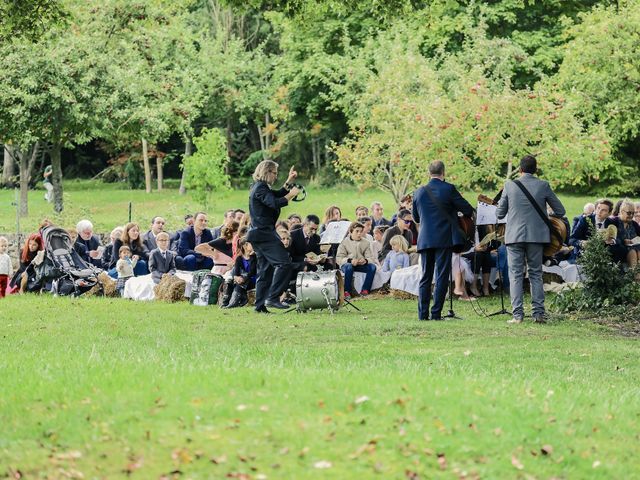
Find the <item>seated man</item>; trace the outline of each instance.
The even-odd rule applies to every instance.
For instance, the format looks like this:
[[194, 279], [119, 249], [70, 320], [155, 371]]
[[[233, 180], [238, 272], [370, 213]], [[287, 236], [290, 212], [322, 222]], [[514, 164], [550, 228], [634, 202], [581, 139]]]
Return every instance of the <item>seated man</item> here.
[[353, 222], [349, 228], [349, 234], [339, 245], [336, 258], [337, 263], [344, 275], [344, 291], [345, 298], [351, 297], [351, 290], [353, 283], [353, 272], [364, 272], [366, 276], [360, 295], [368, 295], [371, 289], [376, 271], [376, 266], [373, 258], [371, 254], [371, 243], [363, 238], [362, 239], [363, 225], [357, 222]]
[[379, 257], [379, 261], [383, 262], [387, 255], [392, 249], [390, 242], [391, 238], [397, 235], [403, 236], [407, 241], [410, 246], [413, 245], [413, 235], [410, 228], [413, 219], [411, 211], [402, 208], [398, 214], [398, 220], [394, 226], [385, 231], [382, 241], [382, 248]]
[[[609, 217], [614, 204], [609, 199], [601, 199], [596, 202], [595, 213], [588, 216], [583, 216], [578, 222], [569, 239], [569, 245], [573, 246], [577, 257], [585, 244], [591, 236], [591, 227], [594, 226], [596, 230], [601, 230], [615, 224], [618, 229], [618, 221]], [[614, 262], [623, 262], [626, 258], [626, 252], [623, 246], [618, 239], [612, 238], [605, 240], [612, 255]]]
[[212, 234], [214, 240], [220, 238], [221, 234], [222, 228], [229, 225], [235, 221], [235, 215], [236, 209], [231, 209], [226, 211], [224, 215], [223, 224], [213, 229]]
[[207, 243], [213, 240], [213, 236], [211, 232], [207, 227], [208, 220], [207, 215], [203, 212], [198, 212], [194, 217], [194, 224], [181, 232], [178, 251], [178, 255], [176, 258], [176, 265], [178, 269], [190, 271], [194, 271], [204, 269], [209, 270], [213, 268], [214, 261], [195, 251], [196, 246], [202, 243]]
[[[183, 230], [178, 230], [170, 235], [170, 250], [177, 254], [179, 248], [180, 236]], [[193, 225], [194, 221], [194, 216], [191, 214], [187, 214], [184, 218], [185, 226], [184, 230], [186, 230]]]
[[176, 272], [175, 253], [169, 250], [170, 238], [167, 232], [159, 232], [155, 238], [157, 244], [157, 248], [152, 250], [149, 255], [149, 267], [154, 283], [159, 283], [163, 275], [166, 274], [175, 275]]
[[[86, 249], [87, 255], [86, 261], [90, 262], [91, 264], [100, 268], [102, 267], [102, 262], [101, 258], [102, 252], [100, 241], [97, 236], [93, 234], [93, 224], [88, 220], [80, 220], [77, 225], [76, 228], [78, 236], [74, 243], [81, 244]], [[80, 246], [77, 250], [83, 250]]]
[[[307, 259], [306, 255], [311, 252], [317, 255], [321, 255], [320, 244], [320, 238], [317, 233], [320, 223], [320, 219], [315, 215], [308, 215], [303, 223], [302, 228], [294, 230], [290, 232], [291, 238], [289, 247], [289, 251], [294, 265], [300, 265], [301, 268], [296, 269], [292, 274], [292, 278], [296, 278], [298, 271], [316, 271], [317, 267], [318, 261]], [[319, 263], [324, 263], [324, 259]]]
[[392, 222], [383, 217], [383, 207], [381, 203], [376, 201], [372, 203], [371, 208], [372, 227], [383, 226], [390, 226]]
[[159, 216], [157, 216], [152, 219], [151, 226], [150, 230], [145, 233], [143, 237], [143, 244], [147, 249], [150, 252], [158, 247], [156, 242], [156, 238], [159, 233], [164, 231], [164, 226], [166, 222], [164, 218]]

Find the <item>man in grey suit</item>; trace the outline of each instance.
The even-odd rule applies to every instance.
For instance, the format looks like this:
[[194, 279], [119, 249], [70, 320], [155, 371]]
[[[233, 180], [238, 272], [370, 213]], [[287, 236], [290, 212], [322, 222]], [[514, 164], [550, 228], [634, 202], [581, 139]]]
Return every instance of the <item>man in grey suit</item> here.
[[158, 247], [150, 252], [149, 257], [149, 267], [154, 283], [159, 283], [163, 275], [166, 274], [175, 275], [176, 271], [176, 264], [175, 262], [176, 254], [169, 249], [170, 243], [170, 237], [168, 233], [164, 232], [160, 232], [155, 239], [157, 243]]
[[157, 235], [161, 232], [164, 231], [164, 227], [166, 222], [164, 218], [159, 216], [157, 216], [152, 219], [151, 226], [150, 230], [146, 232], [143, 236], [143, 243], [146, 248], [150, 252], [158, 247], [156, 240]]
[[[499, 220], [508, 215], [505, 238], [508, 258], [511, 303], [514, 317], [507, 323], [521, 323], [524, 317], [523, 300], [523, 285], [526, 261], [531, 289], [533, 317], [536, 323], [545, 323], [544, 295], [542, 273], [542, 266], [544, 245], [550, 242], [550, 229], [519, 186], [514, 182], [508, 181], [505, 185], [496, 213]], [[520, 163], [520, 181], [546, 216], [547, 204], [551, 207], [554, 216], [561, 217], [565, 216], [565, 209], [547, 182], [536, 178], [537, 162], [534, 156], [524, 156]]]

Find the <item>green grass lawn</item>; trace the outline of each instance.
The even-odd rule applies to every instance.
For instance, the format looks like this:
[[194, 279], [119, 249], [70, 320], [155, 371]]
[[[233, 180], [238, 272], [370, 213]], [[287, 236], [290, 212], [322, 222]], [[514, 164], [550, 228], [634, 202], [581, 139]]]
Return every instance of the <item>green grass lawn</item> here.
[[[140, 190], [128, 190], [121, 184], [107, 184], [89, 181], [67, 181], [65, 185], [65, 211], [60, 215], [54, 215], [52, 205], [44, 201], [44, 190], [31, 191], [29, 195], [29, 216], [20, 220], [21, 232], [33, 232], [44, 217], [51, 218], [55, 223], [69, 227], [74, 226], [82, 217], [91, 219], [98, 232], [109, 232], [113, 227], [127, 223], [129, 203], [132, 202], [132, 218], [146, 228], [154, 215], [164, 215], [168, 222], [167, 228], [174, 230], [182, 227], [184, 215], [204, 208], [194, 202], [190, 195], [181, 196], [175, 188], [147, 194]], [[340, 205], [346, 218], [354, 218], [355, 207], [362, 204], [367, 206], [376, 200], [383, 202], [388, 219], [396, 210], [392, 196], [388, 193], [373, 189], [361, 191], [353, 187], [342, 186], [331, 188], [309, 187], [307, 200], [301, 203], [294, 203], [283, 210], [283, 217], [295, 212], [303, 215], [314, 213], [322, 217], [325, 209], [332, 204]], [[246, 189], [238, 189], [220, 196], [206, 209], [210, 216], [210, 224], [215, 225], [221, 224], [223, 212], [231, 208], [248, 208], [248, 180]], [[15, 191], [0, 189], [0, 234], [16, 231], [15, 196]], [[580, 213], [584, 204], [595, 199], [589, 197], [565, 194], [561, 196], [570, 217]], [[475, 206], [478, 194], [469, 192], [464, 195]], [[485, 192], [492, 196], [497, 192]]]
[[[618, 335], [596, 324], [572, 321], [507, 326], [505, 317], [480, 318], [468, 303], [457, 302], [454, 309], [465, 320], [417, 322], [415, 301], [387, 300], [357, 301], [363, 312], [318, 313], [258, 316], [246, 309], [230, 310], [118, 300], [14, 296], [0, 303], [0, 477], [21, 471], [25, 478], [188, 478], [353, 479], [366, 478], [633, 478], [640, 470], [638, 443], [640, 432], [640, 372], [638, 340]], [[481, 304], [488, 310], [498, 309], [495, 301]]]

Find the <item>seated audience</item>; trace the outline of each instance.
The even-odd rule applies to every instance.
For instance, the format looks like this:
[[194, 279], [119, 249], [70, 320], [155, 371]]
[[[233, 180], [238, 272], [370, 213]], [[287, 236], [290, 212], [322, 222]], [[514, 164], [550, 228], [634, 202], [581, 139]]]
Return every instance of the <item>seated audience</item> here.
[[213, 238], [214, 240], [220, 237], [222, 229], [225, 225], [229, 225], [231, 223], [235, 221], [235, 214], [236, 210], [231, 209], [226, 211], [224, 215], [223, 224], [213, 229], [212, 232]]
[[[117, 263], [120, 258], [120, 247], [127, 246], [130, 252], [129, 255], [132, 259], [137, 257], [137, 261], [133, 267], [133, 271], [135, 276], [147, 275], [149, 273], [148, 266], [148, 251], [143, 245], [139, 227], [137, 223], [132, 222], [125, 225], [121, 238], [114, 240], [112, 262]], [[117, 267], [115, 271], [110, 271], [109, 275], [115, 278], [117, 273]]]
[[302, 219], [299, 214], [294, 213], [290, 215], [287, 218], [288, 229], [291, 231], [295, 226], [301, 226], [303, 222], [302, 223]]
[[381, 262], [379, 260], [382, 248], [382, 242], [384, 234], [389, 227], [388, 225], [373, 227], [373, 241], [371, 242], [372, 254], [375, 260], [377, 260], [376, 264], [381, 266]]
[[[620, 230], [617, 219], [611, 218], [610, 215], [613, 204], [609, 199], [599, 199], [595, 204], [595, 213], [586, 217], [582, 217], [574, 229], [569, 239], [569, 245], [574, 247], [575, 256], [578, 256], [591, 236], [593, 227], [597, 230], [601, 230], [606, 228], [610, 225], [614, 225]], [[627, 254], [622, 241], [618, 238], [606, 238], [605, 242], [615, 262], [625, 262]]]
[[326, 228], [327, 224], [333, 221], [338, 221], [342, 218], [342, 214], [340, 209], [337, 205], [333, 205], [329, 207], [325, 210], [324, 220], [320, 228], [318, 234], [322, 236], [322, 234]]
[[154, 239], [158, 247], [154, 249], [149, 253], [149, 268], [153, 280], [156, 284], [160, 282], [164, 274], [174, 275], [176, 272], [176, 267], [175, 260], [176, 254], [169, 249], [170, 243], [170, 237], [168, 233], [160, 231]]
[[401, 211], [406, 209], [407, 210], [411, 211], [412, 209], [412, 195], [410, 194], [406, 194], [400, 201], [397, 213], [394, 214], [391, 219], [391, 225], [395, 225], [397, 221], [398, 216]]
[[19, 267], [14, 273], [9, 285], [10, 288], [18, 288], [22, 289], [23, 284], [26, 284], [26, 278], [29, 274], [27, 272], [31, 263], [35, 258], [40, 250], [41, 252], [44, 247], [42, 238], [40, 234], [34, 233], [29, 236], [26, 240], [20, 255]]
[[639, 224], [640, 224], [640, 202], [637, 202], [634, 204], [635, 208], [634, 221]]
[[116, 290], [119, 292], [120, 296], [123, 296], [125, 285], [128, 280], [134, 276], [134, 270], [139, 260], [139, 255], [131, 255], [131, 249], [126, 245], [119, 246], [119, 258], [116, 263], [116, 269], [117, 277]]
[[193, 271], [200, 270], [211, 270], [214, 263], [212, 259], [204, 256], [195, 250], [197, 246], [203, 243], [208, 243], [214, 239], [212, 233], [207, 227], [208, 220], [207, 215], [203, 212], [198, 212], [194, 217], [194, 224], [181, 232], [178, 250], [178, 255], [176, 258], [176, 265], [179, 270]]
[[255, 288], [257, 265], [256, 256], [250, 243], [246, 239], [242, 239], [238, 245], [240, 253], [236, 258], [234, 262], [234, 266], [231, 272], [231, 278], [225, 282], [225, 287], [222, 308], [231, 308], [242, 307], [248, 303], [248, 297], [247, 292]]
[[151, 224], [150, 230], [145, 233], [143, 237], [143, 243], [146, 249], [150, 252], [157, 248], [156, 238], [159, 233], [164, 231], [164, 227], [166, 223], [165, 218], [157, 216], [152, 219]]
[[321, 255], [320, 242], [320, 238], [317, 233], [320, 221], [316, 215], [308, 215], [305, 220], [301, 228], [291, 232], [291, 238], [289, 250], [293, 262], [301, 267], [293, 270], [292, 278], [296, 277], [299, 271], [316, 271], [318, 263], [324, 263], [325, 259], [320, 262], [316, 260], [307, 259], [306, 255], [311, 252], [317, 255]]
[[[619, 215], [618, 237], [622, 244], [626, 250], [626, 261], [629, 268], [634, 268], [638, 265], [640, 258], [640, 225], [633, 221], [635, 210], [634, 203], [625, 199], [620, 206]], [[640, 273], [638, 273], [635, 280], [640, 280]]]
[[336, 258], [337, 263], [344, 275], [344, 279], [345, 297], [351, 297], [351, 292], [354, 272], [362, 272], [366, 273], [364, 284], [360, 294], [364, 296], [369, 294], [372, 286], [376, 270], [376, 266], [372, 255], [370, 242], [362, 238], [363, 229], [363, 225], [357, 222], [353, 222], [349, 229], [349, 234], [339, 245]]
[[233, 265], [233, 241], [238, 229], [238, 223], [234, 221], [223, 226], [218, 238], [205, 243], [201, 243], [195, 247], [195, 251], [200, 254], [213, 260], [212, 272], [217, 274], [222, 275], [231, 269]]
[[372, 203], [371, 208], [371, 213], [372, 223], [373, 227], [384, 226], [391, 226], [391, 222], [383, 217], [383, 207], [381, 203], [376, 201]]
[[389, 228], [384, 234], [382, 241], [382, 247], [379, 258], [382, 263], [388, 254], [392, 249], [390, 242], [391, 238], [397, 235], [403, 236], [407, 241], [410, 246], [413, 244], [413, 235], [410, 229], [410, 226], [412, 222], [412, 212], [406, 209], [404, 209], [399, 212], [398, 217], [399, 219], [394, 226]]
[[84, 245], [87, 252], [88, 261], [86, 258], [85, 260], [98, 267], [102, 267], [102, 263], [101, 254], [102, 254], [101, 243], [98, 237], [93, 232], [93, 224], [88, 220], [82, 220], [77, 223], [76, 227], [77, 233], [75, 243]]
[[124, 230], [124, 227], [118, 226], [111, 231], [110, 236], [110, 243], [105, 246], [101, 259], [101, 268], [105, 270], [110, 270], [115, 268], [115, 262], [113, 262], [113, 245], [116, 240], [121, 239], [122, 234]]
[[8, 252], [9, 244], [7, 237], [0, 236], [0, 299], [5, 297], [10, 278], [13, 274], [13, 267], [11, 259], [7, 252]]
[[583, 209], [583, 213], [574, 217], [573, 220], [570, 232], [573, 232], [581, 218], [589, 216], [595, 212], [595, 204], [593, 203], [588, 203], [584, 205]]
[[355, 216], [356, 218], [363, 217], [368, 217], [369, 215], [369, 211], [367, 207], [362, 205], [356, 207], [355, 212]]
[[408, 253], [409, 244], [404, 237], [400, 235], [396, 235], [390, 239], [390, 243], [392, 250], [387, 253], [382, 267], [382, 271], [387, 272], [392, 272], [398, 269], [406, 268], [410, 266], [410, 261]]
[[235, 209], [234, 212], [234, 222], [235, 220], [238, 224], [242, 224], [243, 221], [245, 216], [246, 216], [246, 212], [244, 210], [240, 209]]
[[89, 264], [91, 264], [88, 250], [84, 243], [80, 242], [77, 242], [78, 236], [77, 230], [75, 228], [71, 228], [66, 230], [70, 237], [72, 248], [80, 257], [84, 261]]

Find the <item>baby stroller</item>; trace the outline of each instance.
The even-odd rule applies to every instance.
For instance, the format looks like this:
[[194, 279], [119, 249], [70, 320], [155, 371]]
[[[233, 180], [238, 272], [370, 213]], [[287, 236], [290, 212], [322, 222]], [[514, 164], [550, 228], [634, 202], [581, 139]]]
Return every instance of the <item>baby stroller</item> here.
[[49, 290], [55, 295], [63, 295], [78, 296], [86, 292], [99, 283], [97, 276], [101, 270], [85, 262], [74, 249], [69, 235], [66, 230], [53, 226], [45, 227], [41, 232], [44, 246], [44, 259], [36, 268], [36, 278], [42, 289]]

